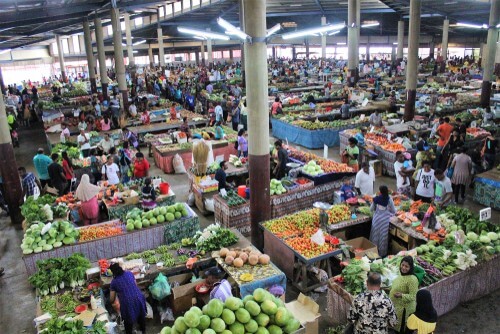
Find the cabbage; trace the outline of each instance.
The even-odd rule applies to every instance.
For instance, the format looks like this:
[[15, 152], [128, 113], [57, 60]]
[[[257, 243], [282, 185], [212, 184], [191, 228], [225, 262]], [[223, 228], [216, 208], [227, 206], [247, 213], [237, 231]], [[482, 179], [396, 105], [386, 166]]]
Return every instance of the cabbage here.
[[484, 244], [489, 244], [491, 241], [489, 237], [485, 235], [479, 237], [479, 241]]
[[497, 241], [498, 239], [498, 234], [494, 232], [488, 232], [487, 235], [488, 239], [489, 237], [491, 241]]
[[469, 232], [468, 234], [467, 232], [467, 239], [468, 239], [472, 241], [477, 241], [478, 239], [479, 238], [477, 234], [473, 232]]

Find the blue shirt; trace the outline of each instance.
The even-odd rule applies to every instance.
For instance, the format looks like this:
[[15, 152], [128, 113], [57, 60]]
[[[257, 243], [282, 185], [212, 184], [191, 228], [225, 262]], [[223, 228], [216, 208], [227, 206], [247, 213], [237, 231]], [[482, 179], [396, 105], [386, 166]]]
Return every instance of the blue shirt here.
[[361, 132], [357, 133], [354, 137], [358, 142], [358, 145], [361, 146], [365, 146], [365, 140], [363, 134]]
[[52, 162], [52, 161], [47, 155], [41, 154], [37, 154], [33, 159], [33, 163], [36, 171], [39, 177], [39, 179], [44, 180], [49, 180], [50, 178], [48, 171], [48, 167]]

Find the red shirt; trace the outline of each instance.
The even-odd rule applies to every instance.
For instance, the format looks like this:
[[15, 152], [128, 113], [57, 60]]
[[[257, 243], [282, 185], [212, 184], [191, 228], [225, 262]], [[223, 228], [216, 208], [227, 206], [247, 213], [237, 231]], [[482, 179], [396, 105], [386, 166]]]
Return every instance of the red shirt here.
[[73, 173], [73, 169], [69, 166], [68, 162], [64, 159], [62, 159], [62, 164], [64, 172], [66, 179], [67, 180], [71, 180], [73, 176], [72, 171]]
[[149, 170], [150, 166], [149, 162], [145, 159], [144, 159], [141, 161], [135, 160], [134, 165], [134, 176], [137, 178], [141, 178], [145, 177], [148, 170]]
[[437, 141], [437, 146], [443, 147], [447, 142], [448, 141], [453, 130], [453, 126], [448, 123], [442, 123], [437, 129], [437, 133], [439, 136], [438, 143]]

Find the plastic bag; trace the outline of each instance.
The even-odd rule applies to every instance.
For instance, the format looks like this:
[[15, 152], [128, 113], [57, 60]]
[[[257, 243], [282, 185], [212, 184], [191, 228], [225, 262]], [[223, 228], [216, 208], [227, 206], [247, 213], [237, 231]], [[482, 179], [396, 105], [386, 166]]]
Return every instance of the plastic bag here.
[[164, 321], [170, 322], [175, 320], [172, 309], [170, 308], [163, 309], [160, 305], [158, 308], [159, 315], [160, 313], [160, 320], [162, 325]]
[[161, 273], [160, 273], [154, 281], [152, 285], [149, 286], [149, 291], [150, 291], [153, 298], [159, 301], [163, 300], [165, 298], [171, 294], [171, 288], [166, 277]]
[[112, 334], [116, 333], [115, 330], [116, 326], [117, 328], [117, 323], [115, 322], [107, 322], [104, 327], [105, 327], [106, 331], [107, 334]]
[[174, 158], [173, 159], [173, 167], [176, 174], [184, 174], [186, 173], [186, 169], [184, 165], [183, 161], [179, 154], [175, 154]]
[[311, 236], [311, 240], [312, 242], [321, 246], [325, 243], [325, 240], [323, 232], [321, 229], [317, 229], [319, 230]]
[[187, 203], [189, 206], [193, 206], [195, 204], [195, 200], [194, 193], [192, 192], [190, 192], [188, 196]]
[[205, 208], [207, 211], [214, 212], [214, 200], [210, 198], [206, 198], [208, 199], [205, 199], [204, 204], [205, 202]]
[[152, 306], [148, 303], [146, 301], [146, 307], [147, 311], [146, 318], [153, 319], [153, 311]]

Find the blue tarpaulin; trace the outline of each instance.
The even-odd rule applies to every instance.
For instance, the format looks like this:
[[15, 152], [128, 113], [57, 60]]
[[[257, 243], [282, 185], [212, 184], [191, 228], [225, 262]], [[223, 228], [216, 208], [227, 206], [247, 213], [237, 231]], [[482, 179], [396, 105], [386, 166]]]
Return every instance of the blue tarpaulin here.
[[288, 140], [290, 142], [311, 149], [316, 149], [323, 148], [324, 145], [331, 146], [338, 146], [340, 142], [339, 134], [340, 130], [336, 129], [310, 130], [295, 126], [273, 118], [272, 120], [272, 132], [274, 137], [284, 140]]

